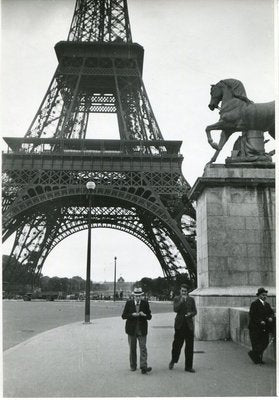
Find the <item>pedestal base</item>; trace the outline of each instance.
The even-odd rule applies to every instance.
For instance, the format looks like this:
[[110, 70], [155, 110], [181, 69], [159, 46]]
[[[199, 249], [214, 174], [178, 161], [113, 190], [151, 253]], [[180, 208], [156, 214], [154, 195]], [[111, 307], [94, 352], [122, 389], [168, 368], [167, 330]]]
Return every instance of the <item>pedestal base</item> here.
[[[196, 337], [201, 340], [222, 340], [234, 338], [239, 327], [234, 326], [240, 318], [232, 318], [233, 312], [236, 308], [246, 308], [246, 319], [251, 302], [255, 300], [258, 287], [265, 287], [271, 296], [275, 296], [275, 182], [274, 163], [257, 163], [240, 163], [229, 165], [214, 164], [206, 167], [202, 178], [197, 180], [190, 193], [189, 198], [197, 201], [197, 273], [198, 289], [192, 292], [197, 304], [198, 313], [195, 319]], [[270, 300], [271, 305], [275, 307], [275, 297]]]
[[[242, 325], [242, 329], [248, 329], [248, 313], [250, 305], [256, 298], [256, 295], [258, 287], [253, 286], [247, 287], [240, 286], [242, 287], [221, 287], [202, 288], [194, 290], [191, 294], [195, 299], [198, 312], [195, 318], [195, 335], [198, 340], [225, 340], [236, 339], [236, 335], [235, 333]], [[275, 306], [275, 287], [265, 287], [268, 291], [268, 301], [274, 309]], [[235, 310], [241, 308], [246, 308], [245, 321], [240, 321], [241, 317], [237, 318], [236, 315], [238, 315]]]

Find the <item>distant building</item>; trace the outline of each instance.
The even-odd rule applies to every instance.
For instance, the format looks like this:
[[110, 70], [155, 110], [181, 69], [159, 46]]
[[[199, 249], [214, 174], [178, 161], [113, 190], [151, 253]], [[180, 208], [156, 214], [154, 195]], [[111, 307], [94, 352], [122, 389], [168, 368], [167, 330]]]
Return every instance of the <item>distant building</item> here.
[[[135, 282], [125, 282], [124, 277], [120, 276], [116, 283], [116, 296], [119, 300], [121, 298], [125, 299], [129, 298], [133, 290], [133, 287]], [[99, 295], [99, 297], [102, 296], [102, 298], [107, 297], [109, 296], [112, 300], [114, 293], [114, 282], [110, 282], [104, 281], [103, 283], [99, 283], [97, 284], [93, 282], [93, 283], [94, 290], [93, 291], [94, 295]]]

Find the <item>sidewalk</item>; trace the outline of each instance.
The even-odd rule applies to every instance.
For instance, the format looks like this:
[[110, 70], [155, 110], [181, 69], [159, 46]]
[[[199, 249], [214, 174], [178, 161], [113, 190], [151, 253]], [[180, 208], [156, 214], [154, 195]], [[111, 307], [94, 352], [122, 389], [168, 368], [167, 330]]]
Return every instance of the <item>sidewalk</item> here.
[[4, 397], [154, 397], [239, 396], [276, 396], [276, 370], [274, 362], [269, 361], [263, 366], [252, 364], [247, 354], [247, 349], [232, 342], [195, 342], [194, 367], [197, 373], [193, 374], [184, 371], [184, 353], [172, 371], [168, 370], [173, 333], [174, 313], [155, 314], [149, 324], [149, 332], [147, 342], [149, 364], [154, 369], [147, 375], [142, 375], [139, 370], [132, 373], [129, 369], [127, 336], [124, 331], [125, 322], [119, 317], [107, 318], [95, 320], [89, 325], [85, 325], [81, 322], [63, 326], [40, 334], [4, 352], [3, 359]]

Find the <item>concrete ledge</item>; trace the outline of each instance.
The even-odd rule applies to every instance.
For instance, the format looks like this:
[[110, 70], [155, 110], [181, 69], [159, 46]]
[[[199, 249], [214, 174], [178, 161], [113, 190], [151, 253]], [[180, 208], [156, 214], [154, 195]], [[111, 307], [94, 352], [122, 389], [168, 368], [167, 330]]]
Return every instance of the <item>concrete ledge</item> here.
[[256, 163], [232, 164], [228, 165], [220, 164], [211, 164], [205, 167], [204, 172], [202, 177], [197, 179], [189, 193], [189, 200], [197, 200], [206, 187], [230, 186], [237, 187], [254, 187], [258, 186], [267, 187], [275, 187], [275, 163], [267, 163]]
[[195, 318], [195, 335], [198, 340], [229, 340], [230, 338], [229, 307], [198, 307], [198, 312]]
[[[195, 318], [195, 335], [198, 340], [231, 340], [248, 348], [251, 348], [248, 326], [249, 320], [249, 307], [237, 307], [233, 308], [229, 307], [218, 307], [210, 306], [208, 307], [199, 307], [197, 316]], [[263, 355], [267, 358], [276, 361], [276, 342], [270, 335], [270, 344]]]
[[[212, 287], [198, 288], [191, 292], [191, 296], [224, 296], [228, 297], [233, 296], [242, 296], [255, 297], [258, 289], [258, 286], [232, 286], [228, 287]], [[273, 296], [277, 295], [276, 294], [276, 288], [274, 287], [265, 287], [266, 290], [268, 290], [268, 295]]]
[[[258, 287], [254, 286], [246, 287], [248, 286], [233, 286], [231, 287], [216, 287], [198, 288], [191, 292], [191, 294], [195, 299], [197, 307], [230, 307], [250, 307], [251, 302], [255, 300]], [[266, 290], [268, 290], [268, 300], [273, 308], [276, 306], [276, 291], [275, 287], [266, 287]]]

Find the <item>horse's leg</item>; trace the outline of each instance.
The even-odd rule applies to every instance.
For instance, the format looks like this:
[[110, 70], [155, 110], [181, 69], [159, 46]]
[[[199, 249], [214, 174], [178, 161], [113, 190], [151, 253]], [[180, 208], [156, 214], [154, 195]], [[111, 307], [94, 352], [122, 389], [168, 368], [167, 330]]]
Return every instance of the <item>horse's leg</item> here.
[[211, 164], [211, 163], [215, 162], [220, 152], [224, 146], [230, 136], [233, 132], [229, 131], [222, 131], [221, 133], [220, 140], [218, 146], [218, 148], [211, 159], [207, 164]]
[[224, 129], [224, 124], [222, 121], [218, 121], [217, 123], [210, 125], [206, 127], [206, 131], [208, 143], [216, 150], [220, 149], [219, 148], [219, 145], [213, 141], [211, 134], [211, 131], [214, 130], [220, 130]]
[[216, 150], [216, 151], [213, 156], [210, 160], [206, 165], [213, 164], [211, 163], [215, 162], [220, 152], [220, 150]]

